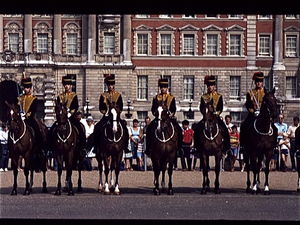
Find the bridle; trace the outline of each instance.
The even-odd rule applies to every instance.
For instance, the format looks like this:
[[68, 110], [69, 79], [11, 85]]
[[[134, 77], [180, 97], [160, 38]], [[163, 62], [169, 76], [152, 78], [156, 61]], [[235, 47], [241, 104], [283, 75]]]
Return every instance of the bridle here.
[[[118, 143], [122, 138], [124, 133], [123, 128], [118, 118], [119, 118], [119, 114], [115, 107], [115, 103], [114, 102], [114, 107], [111, 106], [109, 110], [109, 116], [113, 118], [111, 118], [112, 124], [113, 126], [111, 126], [112, 130], [115, 129], [112, 127], [115, 126], [116, 126], [115, 131], [116, 129], [115, 133], [113, 130], [113, 139], [110, 139], [107, 134], [107, 126], [105, 126], [104, 133], [107, 140], [113, 143]], [[119, 138], [116, 140], [115, 134], [117, 131], [117, 127], [119, 126], [121, 131], [119, 132], [121, 133]], [[114, 109], [116, 114], [115, 117], [115, 119], [113, 114], [112, 111], [111, 113], [112, 109]], [[111, 124], [110, 120], [108, 120], [106, 124], [109, 125]]]
[[[155, 136], [157, 140], [163, 143], [165, 143], [171, 140], [173, 137], [175, 133], [174, 127], [172, 123], [170, 122], [172, 129], [172, 135], [167, 139], [165, 139], [165, 134], [164, 129], [161, 129], [160, 125], [162, 120], [163, 121], [167, 121], [165, 120], [161, 117], [161, 113], [164, 111], [162, 106], [159, 106], [157, 110], [158, 112], [158, 119], [157, 117], [158, 123], [158, 127], [156, 127], [155, 132]], [[157, 134], [158, 129], [159, 130], [163, 130], [161, 131], [163, 139], [160, 139]], [[166, 113], [167, 118], [169, 118], [170, 114], [170, 113], [168, 110]], [[165, 122], [163, 128], [166, 127], [167, 127]]]
[[[205, 118], [205, 129], [203, 129], [203, 133], [206, 139], [211, 141], [215, 139], [218, 136], [219, 132], [219, 127], [217, 122], [214, 124], [216, 124], [216, 128], [217, 130], [215, 135], [213, 135], [213, 131], [214, 125], [212, 121], [208, 126], [208, 122], [209, 120], [207, 118], [207, 114], [210, 113], [212, 113], [215, 117], [215, 110], [213, 106], [212, 105], [213, 109], [212, 112], [208, 107], [211, 105], [208, 105], [206, 109]], [[209, 132], [210, 136], [208, 137], [206, 133], [206, 131]], [[214, 122], [216, 119], [217, 118], [214, 118]]]
[[[15, 144], [23, 138], [26, 132], [27, 128], [26, 123], [24, 121], [23, 119], [22, 122], [24, 127], [23, 132], [20, 137], [15, 140], [14, 134], [15, 133], [10, 131], [9, 134], [10, 139], [14, 142], [12, 143]], [[19, 128], [17, 124], [18, 124], [19, 120], [16, 120], [11, 116], [16, 113], [14, 111], [12, 108], [10, 111], [11, 118], [10, 116], [12, 122], [13, 120], [16, 124], [16, 129], [18, 130]]]

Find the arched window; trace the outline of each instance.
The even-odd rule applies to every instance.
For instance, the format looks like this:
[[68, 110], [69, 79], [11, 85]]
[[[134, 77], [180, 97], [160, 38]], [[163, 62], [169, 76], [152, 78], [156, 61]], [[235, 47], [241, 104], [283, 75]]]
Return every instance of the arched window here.
[[39, 22], [41, 23], [37, 23], [35, 27], [33, 29], [34, 32], [33, 47], [34, 52], [41, 53], [47, 53], [52, 52], [52, 29], [49, 23], [45, 22]]
[[10, 50], [13, 52], [18, 53], [23, 52], [23, 28], [19, 22], [17, 22], [11, 21], [13, 22], [9, 22], [4, 28], [4, 49], [6, 50]]
[[81, 54], [81, 30], [80, 26], [76, 23], [72, 22], [68, 23], [67, 23], [62, 30], [63, 30], [63, 54], [73, 55], [77, 55]]

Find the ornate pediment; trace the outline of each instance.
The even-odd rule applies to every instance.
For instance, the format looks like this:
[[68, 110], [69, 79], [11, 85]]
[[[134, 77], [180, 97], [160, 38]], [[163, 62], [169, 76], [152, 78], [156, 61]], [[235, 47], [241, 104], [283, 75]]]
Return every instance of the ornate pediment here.
[[78, 24], [71, 22], [69, 23], [67, 23], [64, 27], [63, 29], [67, 30], [68, 33], [75, 33], [79, 31], [80, 30], [80, 26]]
[[199, 28], [198, 28], [190, 24], [184, 26], [178, 29], [181, 31], [197, 31], [201, 29]]
[[234, 25], [233, 25], [227, 28], [224, 29], [227, 31], [244, 31], [247, 29], [245, 28], [244, 28], [236, 24]]
[[165, 24], [155, 29], [158, 31], [174, 31], [177, 29], [167, 24]]
[[201, 29], [204, 31], [221, 31], [224, 29], [222, 28], [221, 28], [213, 24], [210, 25]]
[[32, 29], [37, 30], [38, 33], [44, 33], [48, 32], [48, 31], [50, 28], [51, 27], [49, 23], [47, 22], [41, 22], [37, 24], [36, 25], [36, 26]]
[[142, 24], [142, 25], [139, 26], [135, 28], [132, 29], [135, 31], [149, 31], [153, 30], [153, 28]]
[[284, 31], [287, 32], [299, 32], [299, 29], [296, 27], [292, 25], [286, 28], [284, 28]]
[[9, 33], [16, 33], [20, 31], [20, 29], [24, 29], [23, 28], [19, 22], [10, 22], [12, 23], [8, 23], [5, 27], [4, 29], [8, 30]]

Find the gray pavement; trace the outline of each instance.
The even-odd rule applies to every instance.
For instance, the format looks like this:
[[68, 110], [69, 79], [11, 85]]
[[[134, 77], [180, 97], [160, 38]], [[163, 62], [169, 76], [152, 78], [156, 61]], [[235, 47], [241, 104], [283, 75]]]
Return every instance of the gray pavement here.
[[[212, 169], [209, 173], [212, 191], [205, 195], [201, 195], [202, 173], [199, 169], [199, 160], [196, 166], [197, 171], [173, 171], [173, 182], [174, 196], [169, 196], [165, 193], [155, 197], [152, 192], [153, 186], [153, 171], [142, 172], [138, 171], [121, 171], [119, 185], [121, 196], [116, 196], [112, 194], [108, 196], [96, 192], [98, 186], [99, 174], [97, 170], [82, 172], [83, 193], [76, 193], [72, 197], [63, 192], [61, 196], [54, 196], [57, 183], [57, 173], [53, 171], [47, 171], [47, 181], [48, 193], [42, 194], [42, 173], [35, 173], [33, 191], [30, 196], [23, 196], [25, 183], [23, 171], [18, 174], [18, 196], [10, 196], [13, 180], [13, 171], [0, 172], [0, 218], [26, 218], [35, 219], [39, 218], [50, 219], [175, 219], [204, 220], [300, 220], [300, 194], [296, 192], [298, 175], [296, 172], [270, 172], [269, 180], [271, 196], [245, 194], [246, 182], [246, 172], [240, 172], [236, 162], [236, 172], [220, 172], [220, 184], [221, 194], [216, 196], [213, 192], [215, 174]], [[76, 191], [78, 175], [77, 171], [73, 171], [72, 181]], [[263, 187], [265, 173], [261, 173], [261, 187]], [[210, 161], [211, 168], [214, 169], [214, 162], [211, 156]], [[93, 166], [96, 167], [97, 161], [93, 159]], [[166, 183], [168, 183], [168, 175], [166, 175]], [[62, 175], [65, 177], [65, 170]]]

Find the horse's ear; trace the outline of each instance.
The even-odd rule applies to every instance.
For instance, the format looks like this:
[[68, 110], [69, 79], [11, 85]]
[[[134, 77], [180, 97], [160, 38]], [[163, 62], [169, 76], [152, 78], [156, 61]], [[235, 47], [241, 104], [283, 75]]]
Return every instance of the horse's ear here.
[[273, 87], [272, 92], [273, 95], [275, 92], [275, 87]]
[[265, 87], [264, 85], [264, 92], [267, 93], [268, 93], [268, 91]]

